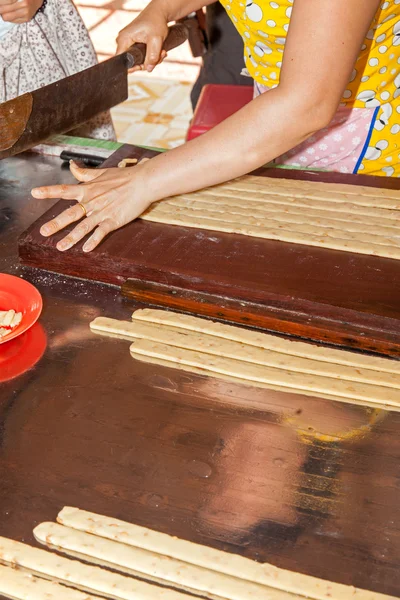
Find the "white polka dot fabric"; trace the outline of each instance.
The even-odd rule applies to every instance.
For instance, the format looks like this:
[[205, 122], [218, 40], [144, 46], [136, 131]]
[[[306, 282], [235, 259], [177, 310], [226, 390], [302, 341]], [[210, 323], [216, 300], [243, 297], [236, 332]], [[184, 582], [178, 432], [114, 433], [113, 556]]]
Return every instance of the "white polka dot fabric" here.
[[[349, 131], [353, 138], [362, 139], [363, 143], [354, 162], [355, 151], [350, 158], [361, 173], [387, 176], [400, 176], [400, 142], [397, 137], [400, 130], [400, 0], [387, 0], [381, 4], [364, 42], [342, 99], [341, 106], [350, 109], [371, 109], [368, 130], [366, 135]], [[221, 0], [236, 27], [244, 40], [246, 66], [249, 73], [260, 86], [270, 89], [279, 85], [280, 70], [282, 65], [285, 44], [289, 29], [293, 0], [283, 0], [271, 1], [259, 0], [243, 2], [239, 0]], [[349, 160], [346, 169], [351, 165]]]

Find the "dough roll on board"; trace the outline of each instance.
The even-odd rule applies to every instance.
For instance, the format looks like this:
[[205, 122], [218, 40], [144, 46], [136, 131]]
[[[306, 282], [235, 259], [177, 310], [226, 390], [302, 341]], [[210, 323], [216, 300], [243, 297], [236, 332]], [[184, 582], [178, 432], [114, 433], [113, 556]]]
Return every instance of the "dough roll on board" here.
[[262, 564], [240, 556], [197, 544], [112, 518], [91, 513], [71, 507], [66, 507], [59, 513], [57, 521], [77, 530], [88, 532], [108, 539], [122, 542], [126, 545], [138, 547], [195, 565], [205, 569], [278, 589], [298, 596], [311, 598], [315, 600], [382, 600], [395, 599], [389, 596], [319, 579], [314, 577], [281, 569], [269, 564]]
[[325, 234], [315, 235], [305, 231], [299, 231], [289, 226], [285, 227], [281, 225], [274, 227], [263, 226], [262, 220], [257, 226], [241, 218], [228, 220], [225, 218], [220, 220], [207, 218], [193, 213], [189, 210], [178, 210], [171, 208], [167, 205], [158, 204], [139, 218], [154, 222], [228, 233], [234, 233], [254, 237], [317, 247], [323, 247], [337, 250], [396, 259], [400, 259], [400, 247], [397, 246], [398, 240], [393, 237], [387, 238], [388, 244], [373, 244], [360, 240], [356, 233], [351, 239], [343, 239], [338, 229], [336, 237]]
[[247, 210], [251, 207], [251, 214], [253, 218], [273, 220], [279, 227], [279, 222], [303, 225], [306, 224], [333, 229], [338, 228], [347, 233], [358, 232], [362, 223], [363, 232], [376, 237], [377, 227], [380, 235], [397, 235], [400, 230], [398, 218], [391, 221], [387, 220], [382, 222], [382, 218], [376, 219], [372, 216], [368, 217], [369, 225], [365, 224], [365, 216], [354, 214], [350, 222], [341, 214], [327, 214], [327, 211], [294, 205], [283, 209], [279, 203], [263, 203], [247, 200], [246, 204], [248, 208], [244, 209], [237, 199], [224, 199], [223, 204], [219, 203], [217, 197], [210, 197], [209, 201], [205, 199], [194, 201], [180, 198], [172, 199], [167, 201], [168, 206], [174, 206], [182, 208], [189, 207], [194, 210], [203, 211], [224, 217], [226, 212], [235, 215], [241, 215], [247, 218]]
[[367, 215], [371, 224], [398, 229], [398, 209], [378, 208], [374, 206], [364, 206], [352, 203], [348, 197], [344, 202], [328, 202], [316, 201], [315, 198], [290, 196], [275, 194], [266, 196], [262, 194], [246, 192], [234, 193], [226, 188], [222, 195], [213, 188], [202, 190], [202, 198], [194, 200], [192, 194], [169, 198], [166, 202], [170, 205], [199, 207], [204, 205], [219, 210], [220, 206], [224, 207], [228, 206], [243, 211], [242, 194], [246, 201], [246, 206], [257, 211], [277, 213], [286, 213], [292, 215], [308, 215], [315, 218], [339, 220], [344, 223], [350, 224], [345, 219], [345, 214], [351, 212], [352, 223], [365, 223]]
[[[344, 202], [337, 201], [323, 202], [311, 197], [291, 195], [281, 195], [277, 194], [265, 196], [261, 193], [241, 192], [239, 194], [225, 188], [224, 192], [220, 193], [214, 187], [203, 191], [200, 202], [216, 205], [243, 206], [242, 195], [246, 200], [246, 206], [260, 210], [272, 210], [279, 212], [292, 211], [309, 214], [314, 217], [324, 216], [322, 217], [344, 220], [345, 214], [350, 213], [355, 222], [365, 222], [365, 217], [378, 218], [382, 225], [398, 226], [398, 209], [380, 208], [373, 206], [364, 206], [352, 203], [348, 196]], [[166, 202], [186, 206], [188, 200], [193, 200], [193, 194], [170, 198]]]
[[97, 567], [86, 565], [78, 561], [61, 557], [54, 553], [39, 549], [5, 538], [0, 538], [0, 563], [11, 566], [15, 565], [34, 576], [71, 586], [79, 590], [117, 600], [193, 600], [191, 596], [175, 591], [158, 587]]
[[35, 528], [34, 533], [36, 539], [49, 547], [86, 561], [94, 563], [154, 582], [171, 586], [180, 590], [216, 600], [300, 600], [298, 594], [290, 594], [275, 588], [261, 585], [191, 564], [187, 562], [100, 537], [54, 523], [43, 523]]
[[256, 191], [260, 194], [268, 196], [269, 195], [280, 194], [287, 196], [300, 196], [307, 195], [327, 201], [340, 202], [341, 199], [350, 198], [353, 203], [368, 206], [377, 204], [386, 208], [400, 209], [400, 199], [398, 190], [346, 184], [330, 183], [311, 181], [290, 180], [283, 178], [269, 178], [267, 186], [264, 177], [250, 175], [246, 175], [225, 184], [218, 184], [214, 189], [240, 190], [245, 191], [252, 192]]
[[365, 254], [400, 259], [400, 195], [399, 191], [338, 184], [327, 184], [319, 182], [293, 181], [285, 179], [269, 179], [248, 175], [239, 179], [191, 194], [168, 198], [152, 206], [141, 218], [156, 222], [182, 225], [191, 227], [244, 235]]
[[[205, 225], [204, 229], [213, 229], [214, 221], [217, 229], [223, 227], [223, 231], [231, 231], [236, 232], [236, 227], [240, 228], [238, 232], [255, 237], [265, 237], [285, 241], [297, 240], [310, 245], [323, 246], [330, 244], [341, 250], [341, 246], [356, 251], [356, 242], [362, 252], [368, 254], [368, 245], [375, 249], [379, 246], [385, 246], [385, 253], [390, 251], [397, 254], [398, 250], [395, 246], [400, 229], [394, 228], [390, 231], [386, 228], [382, 232], [378, 226], [373, 234], [364, 231], [364, 225], [353, 221], [351, 226], [342, 221], [313, 219], [293, 219], [288, 211], [271, 215], [261, 210], [252, 210], [250, 216], [247, 208], [240, 210], [234, 209], [228, 204], [219, 204], [215, 207], [211, 205], [201, 208], [196, 205], [192, 199], [184, 204], [171, 201], [158, 205], [158, 209], [153, 211], [158, 215], [166, 217], [172, 212], [176, 213], [175, 219], [179, 222], [188, 218], [198, 221], [199, 225]], [[389, 243], [392, 237], [395, 243]], [[324, 238], [334, 238], [331, 241]]]
[[0, 594], [13, 600], [100, 600], [100, 599], [82, 592], [66, 587], [55, 582], [51, 582], [37, 578], [13, 568], [0, 566]]

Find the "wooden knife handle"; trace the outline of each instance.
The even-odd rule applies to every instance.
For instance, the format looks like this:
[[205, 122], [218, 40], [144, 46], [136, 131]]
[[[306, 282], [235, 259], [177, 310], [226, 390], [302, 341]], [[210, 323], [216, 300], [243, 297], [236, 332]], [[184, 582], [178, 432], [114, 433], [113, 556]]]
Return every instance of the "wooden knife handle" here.
[[[169, 51], [185, 42], [188, 38], [189, 33], [187, 28], [183, 23], [178, 23], [169, 27], [169, 32], [163, 44], [163, 49], [168, 52]], [[128, 70], [134, 66], [139, 66], [144, 63], [146, 54], [146, 44], [142, 43], [135, 43], [127, 50]]]

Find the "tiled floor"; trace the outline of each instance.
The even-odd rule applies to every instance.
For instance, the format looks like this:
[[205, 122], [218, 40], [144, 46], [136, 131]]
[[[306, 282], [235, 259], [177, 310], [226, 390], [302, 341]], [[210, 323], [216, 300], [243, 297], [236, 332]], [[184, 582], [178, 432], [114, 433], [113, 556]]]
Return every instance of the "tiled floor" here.
[[172, 148], [180, 144], [184, 141], [189, 123], [192, 116], [192, 111], [189, 99], [189, 95], [192, 83], [186, 82], [177, 82], [171, 79], [159, 79], [155, 77], [144, 77], [139, 75], [131, 77], [129, 85], [129, 100], [113, 109], [113, 118], [117, 133], [118, 140], [141, 145], [164, 148]]
[[[141, 72], [129, 76], [129, 97], [126, 102], [113, 109], [112, 113], [119, 141], [166, 148], [171, 148], [183, 143], [192, 114], [189, 96], [191, 88], [198, 74], [200, 60], [193, 58], [189, 46], [186, 44], [170, 52], [166, 60], [151, 74]], [[105, 60], [114, 54], [116, 47], [115, 40], [120, 30], [133, 20], [146, 5], [148, 0], [77, 0], [76, 4], [88, 28], [100, 60]]]

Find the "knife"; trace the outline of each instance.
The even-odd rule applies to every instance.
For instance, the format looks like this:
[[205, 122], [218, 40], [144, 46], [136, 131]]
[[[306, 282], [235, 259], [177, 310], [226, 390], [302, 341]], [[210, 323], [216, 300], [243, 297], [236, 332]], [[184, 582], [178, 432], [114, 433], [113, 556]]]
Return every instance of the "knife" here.
[[[15, 155], [43, 142], [51, 135], [64, 133], [72, 130], [99, 114], [128, 99], [128, 69], [144, 63], [146, 51], [146, 44], [136, 43], [125, 52], [99, 64], [49, 85], [0, 104], [0, 159]], [[188, 39], [188, 29], [182, 24], [178, 23], [170, 27], [162, 49], [168, 51], [178, 46]]]

